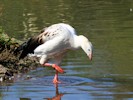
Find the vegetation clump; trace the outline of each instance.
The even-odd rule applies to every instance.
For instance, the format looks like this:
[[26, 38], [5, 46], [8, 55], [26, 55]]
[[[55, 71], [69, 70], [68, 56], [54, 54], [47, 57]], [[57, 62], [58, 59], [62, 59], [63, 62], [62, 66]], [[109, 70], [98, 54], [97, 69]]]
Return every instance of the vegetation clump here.
[[20, 41], [14, 38], [9, 37], [2, 29], [1, 27], [0, 29], [0, 81], [7, 80], [9, 79], [17, 73], [23, 72], [23, 73], [28, 71], [29, 70], [34, 68], [38, 66], [38, 64], [34, 62], [36, 62], [36, 60], [34, 59], [28, 58], [28, 57], [22, 60], [17, 59], [20, 57], [18, 57], [21, 52], [17, 54], [14, 54], [14, 50], [23, 42], [21, 41]]

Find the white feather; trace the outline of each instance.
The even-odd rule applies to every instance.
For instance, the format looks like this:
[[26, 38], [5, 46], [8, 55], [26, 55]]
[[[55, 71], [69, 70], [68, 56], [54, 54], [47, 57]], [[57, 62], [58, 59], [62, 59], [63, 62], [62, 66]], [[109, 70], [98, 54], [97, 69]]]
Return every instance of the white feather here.
[[[55, 61], [60, 62], [61, 62], [62, 56], [68, 49], [76, 49], [80, 47], [84, 50], [86, 54], [87, 53], [89, 52], [85, 51], [89, 49], [87, 47], [91, 48], [89, 47], [91, 46], [86, 46], [90, 44], [88, 44], [89, 41], [81, 41], [83, 40], [87, 40], [85, 39], [89, 40], [86, 37], [82, 36], [77, 36], [76, 33], [75, 29], [71, 26], [67, 24], [61, 23], [58, 24], [56, 24], [52, 25], [45, 30], [42, 37], [43, 41], [46, 41], [41, 45], [40, 45], [34, 50], [34, 54], [39, 57], [41, 57], [40, 62], [41, 64], [45, 63], [45, 62], [47, 59], [56, 57], [61, 58]], [[83, 48], [81, 47], [85, 47], [86, 48]], [[85, 43], [83, 42], [87, 42]]]

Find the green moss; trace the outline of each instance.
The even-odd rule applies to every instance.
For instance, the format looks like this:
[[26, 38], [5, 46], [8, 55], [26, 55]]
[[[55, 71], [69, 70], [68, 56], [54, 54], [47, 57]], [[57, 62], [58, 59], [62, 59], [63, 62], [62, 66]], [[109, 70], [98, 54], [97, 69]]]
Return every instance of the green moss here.
[[10, 37], [6, 34], [5, 33], [3, 29], [2, 28], [1, 26], [0, 29], [0, 45], [6, 45], [19, 44], [22, 42], [18, 40]]

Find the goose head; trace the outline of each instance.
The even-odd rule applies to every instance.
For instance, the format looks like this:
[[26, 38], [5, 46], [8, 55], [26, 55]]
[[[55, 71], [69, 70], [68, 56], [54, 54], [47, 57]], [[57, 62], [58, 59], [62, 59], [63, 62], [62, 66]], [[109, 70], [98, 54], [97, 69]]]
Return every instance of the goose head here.
[[82, 35], [78, 36], [79, 40], [79, 42], [80, 46], [87, 55], [88, 56], [90, 60], [92, 60], [93, 54], [93, 48], [92, 44], [85, 36]]

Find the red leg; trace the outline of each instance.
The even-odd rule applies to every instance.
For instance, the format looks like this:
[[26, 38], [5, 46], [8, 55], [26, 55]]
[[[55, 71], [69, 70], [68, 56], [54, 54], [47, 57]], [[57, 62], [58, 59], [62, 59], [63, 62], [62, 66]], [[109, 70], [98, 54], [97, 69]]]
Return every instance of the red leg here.
[[54, 77], [53, 82], [55, 84], [61, 83], [58, 79], [58, 72], [63, 73], [64, 73], [64, 70], [59, 66], [55, 64], [45, 63], [44, 66], [51, 67], [53, 67], [56, 71], [56, 73]]
[[55, 64], [45, 63], [44, 66], [51, 67], [55, 68], [55, 70], [61, 73], [64, 73], [64, 70], [59, 66]]
[[61, 83], [58, 78], [58, 72], [57, 70], [54, 78], [53, 81], [54, 85], [55, 84]]

